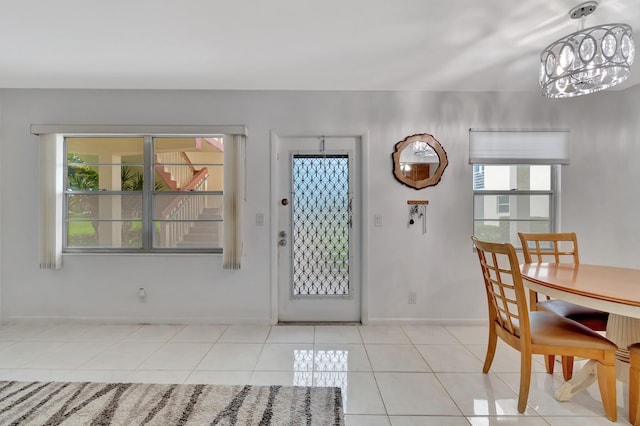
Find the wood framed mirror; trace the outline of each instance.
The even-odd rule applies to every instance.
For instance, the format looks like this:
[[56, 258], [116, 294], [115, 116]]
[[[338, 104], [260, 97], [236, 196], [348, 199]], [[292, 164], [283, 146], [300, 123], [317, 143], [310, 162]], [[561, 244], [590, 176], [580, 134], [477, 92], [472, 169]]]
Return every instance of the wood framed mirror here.
[[439, 142], [430, 134], [423, 133], [409, 136], [395, 145], [395, 150], [392, 155], [393, 163], [393, 173], [396, 179], [402, 183], [415, 189], [420, 189], [438, 184], [444, 171], [448, 164], [447, 154]]

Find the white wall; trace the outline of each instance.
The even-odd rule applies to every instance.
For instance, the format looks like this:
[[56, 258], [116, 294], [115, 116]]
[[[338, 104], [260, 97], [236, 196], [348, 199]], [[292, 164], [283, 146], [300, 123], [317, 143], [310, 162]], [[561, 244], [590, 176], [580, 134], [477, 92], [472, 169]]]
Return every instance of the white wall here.
[[[637, 244], [640, 239], [640, 198], [638, 194], [640, 146], [640, 87], [622, 92], [607, 92], [570, 100], [552, 101], [530, 93], [306, 92], [19, 90], [0, 90], [2, 117], [0, 139], [1, 252], [1, 320], [79, 320], [119, 322], [237, 323], [268, 323], [275, 317], [271, 310], [271, 226], [255, 226], [255, 215], [262, 212], [268, 225], [274, 197], [270, 197], [270, 133], [325, 134], [368, 132], [368, 180], [363, 183], [369, 194], [364, 227], [368, 240], [368, 261], [364, 266], [368, 322], [419, 321], [427, 323], [461, 323], [485, 320], [486, 305], [476, 256], [472, 249], [472, 169], [468, 162], [468, 128], [570, 128], [572, 137], [572, 160], [562, 171], [562, 229], [579, 232], [581, 261], [640, 267]], [[29, 124], [243, 124], [249, 128], [247, 166], [249, 170], [244, 224], [246, 253], [242, 271], [222, 271], [219, 255], [65, 255], [62, 271], [41, 271], [38, 267], [38, 137], [29, 134]], [[448, 153], [449, 164], [438, 186], [417, 191], [398, 183], [392, 175], [391, 155], [395, 143], [414, 133], [432, 133]], [[407, 199], [428, 199], [428, 234], [423, 236], [419, 227], [407, 228]], [[137, 302], [137, 288], [147, 287], [147, 303]], [[418, 304], [407, 305], [408, 291], [416, 291]], [[373, 214], [382, 214], [383, 227], [373, 227]], [[605, 159], [606, 169], [597, 167]]]
[[[2, 296], [2, 245], [4, 245], [0, 243], [0, 321], [2, 317], [2, 302], [1, 304]], [[1, 182], [2, 184], [2, 174], [0, 171], [0, 238], [2, 235], [2, 216], [3, 206], [1, 201], [3, 192]], [[3, 148], [2, 139], [2, 114], [1, 101], [0, 103], [0, 166], [2, 163], [2, 154]]]

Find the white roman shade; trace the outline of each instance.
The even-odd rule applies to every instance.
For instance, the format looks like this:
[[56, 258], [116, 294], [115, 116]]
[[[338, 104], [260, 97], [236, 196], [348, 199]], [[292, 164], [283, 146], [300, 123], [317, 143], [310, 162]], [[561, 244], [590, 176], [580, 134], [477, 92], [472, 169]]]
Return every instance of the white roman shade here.
[[480, 130], [470, 129], [469, 136], [469, 164], [569, 164], [569, 130], [548, 131], [528, 130]]

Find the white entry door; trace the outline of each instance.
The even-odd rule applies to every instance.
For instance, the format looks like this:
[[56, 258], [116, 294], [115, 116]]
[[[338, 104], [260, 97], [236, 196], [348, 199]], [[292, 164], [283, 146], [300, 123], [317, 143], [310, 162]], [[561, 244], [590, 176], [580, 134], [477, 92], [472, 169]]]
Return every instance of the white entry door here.
[[360, 322], [360, 226], [359, 165], [355, 155], [360, 149], [358, 137], [278, 137], [277, 157], [278, 179], [277, 185], [278, 245], [278, 322]]

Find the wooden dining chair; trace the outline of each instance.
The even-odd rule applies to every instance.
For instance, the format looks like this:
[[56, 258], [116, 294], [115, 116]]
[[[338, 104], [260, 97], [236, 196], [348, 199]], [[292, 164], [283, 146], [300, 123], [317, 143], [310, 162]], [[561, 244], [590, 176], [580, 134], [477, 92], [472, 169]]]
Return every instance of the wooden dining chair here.
[[640, 404], [640, 343], [629, 345], [628, 349], [630, 354], [629, 388], [629, 422], [634, 426], [640, 426], [640, 417], [638, 411]]
[[[568, 263], [579, 264], [579, 257], [577, 237], [575, 233], [520, 233], [518, 235], [521, 242], [524, 261], [526, 263]], [[564, 317], [574, 320], [596, 331], [605, 331], [609, 313], [575, 304], [562, 300], [552, 299], [545, 295], [540, 296], [537, 292], [530, 290], [529, 294], [530, 310], [535, 311], [541, 310], [553, 312]], [[573, 371], [573, 357], [564, 357], [562, 361], [563, 375], [566, 381], [571, 379]], [[555, 357], [552, 355], [544, 360], [548, 372], [553, 373]]]
[[518, 260], [514, 247], [508, 243], [497, 243], [483, 242], [472, 236], [480, 262], [488, 302], [489, 330], [488, 346], [483, 368], [483, 373], [488, 373], [494, 358], [498, 337], [521, 353], [520, 380], [518, 399], [518, 412], [523, 413], [526, 408], [529, 393], [533, 354], [569, 356], [595, 360], [597, 364], [597, 379], [606, 417], [613, 422], [617, 420], [615, 352], [618, 346], [600, 334], [577, 322], [548, 311], [529, 311]]

